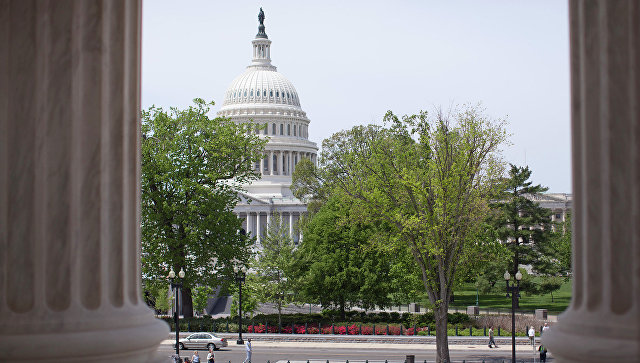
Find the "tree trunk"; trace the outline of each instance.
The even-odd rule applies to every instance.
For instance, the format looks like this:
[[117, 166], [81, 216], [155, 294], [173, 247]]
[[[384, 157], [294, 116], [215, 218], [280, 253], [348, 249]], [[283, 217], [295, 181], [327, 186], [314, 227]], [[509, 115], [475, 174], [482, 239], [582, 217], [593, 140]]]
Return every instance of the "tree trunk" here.
[[180, 309], [181, 307], [181, 312], [184, 318], [189, 318], [193, 317], [193, 306], [191, 293], [191, 289], [189, 288], [184, 287], [180, 289], [181, 291], [181, 304]]
[[446, 363], [450, 362], [450, 358], [448, 346], [448, 336], [447, 332], [448, 320], [448, 304], [443, 301], [434, 311], [436, 327], [436, 363]]

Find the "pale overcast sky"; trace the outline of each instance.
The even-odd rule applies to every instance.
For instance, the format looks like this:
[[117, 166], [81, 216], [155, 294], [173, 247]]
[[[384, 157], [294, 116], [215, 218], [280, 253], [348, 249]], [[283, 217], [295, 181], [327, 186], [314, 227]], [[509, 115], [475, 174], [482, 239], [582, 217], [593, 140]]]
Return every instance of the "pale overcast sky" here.
[[264, 9], [266, 32], [272, 42], [271, 51], [272, 64], [295, 85], [303, 109], [310, 120], [309, 138], [319, 144], [335, 132], [360, 124], [379, 123], [387, 109], [399, 115], [458, 104], [482, 102], [489, 116], [508, 118], [511, 145], [504, 150], [505, 159], [518, 165], [528, 164], [533, 171], [532, 181], [549, 187], [550, 192], [571, 192], [568, 10], [566, 1], [477, 1], [294, 1], [200, 1], [148, 0], [143, 3], [142, 106], [185, 107], [196, 97], [217, 101], [213, 111], [219, 110], [225, 90], [251, 61], [252, 51], [251, 41], [257, 33], [259, 7]]

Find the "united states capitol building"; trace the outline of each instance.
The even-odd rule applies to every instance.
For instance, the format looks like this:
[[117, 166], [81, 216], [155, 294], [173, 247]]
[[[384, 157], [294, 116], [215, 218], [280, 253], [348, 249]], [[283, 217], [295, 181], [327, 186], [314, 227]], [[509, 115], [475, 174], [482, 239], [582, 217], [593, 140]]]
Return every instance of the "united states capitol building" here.
[[264, 14], [261, 8], [259, 16], [260, 22], [257, 35], [252, 41], [252, 61], [245, 71], [233, 80], [224, 95], [224, 102], [217, 116], [227, 117], [236, 122], [256, 124], [255, 132], [262, 137], [269, 137], [263, 159], [254, 166], [261, 174], [261, 179], [243, 187], [246, 191], [240, 192], [240, 200], [234, 211], [243, 220], [243, 227], [248, 234], [256, 237], [259, 245], [274, 214], [278, 213], [283, 221], [289, 226], [289, 233], [297, 244], [301, 239], [301, 235], [295, 226], [307, 209], [305, 204], [293, 196], [290, 188], [296, 164], [301, 160], [306, 158], [316, 163], [318, 146], [309, 140], [309, 127], [310, 121], [301, 107], [298, 94], [292, 83], [281, 74], [271, 62], [271, 42], [265, 32]]

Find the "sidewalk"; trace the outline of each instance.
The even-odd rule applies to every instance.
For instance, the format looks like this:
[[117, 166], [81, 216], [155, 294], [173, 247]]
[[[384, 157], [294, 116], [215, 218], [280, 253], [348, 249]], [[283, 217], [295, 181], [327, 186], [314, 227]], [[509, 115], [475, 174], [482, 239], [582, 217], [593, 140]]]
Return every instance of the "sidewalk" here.
[[[436, 340], [436, 336], [405, 336], [383, 335], [341, 335], [319, 334], [272, 334], [242, 333], [243, 339], [251, 338], [253, 342], [263, 345], [278, 344], [278, 345], [289, 344], [300, 346], [308, 344], [311, 346], [319, 346], [327, 344], [356, 344], [361, 348], [370, 345], [380, 346], [381, 344], [388, 345], [409, 345], [427, 346], [431, 345], [435, 348]], [[489, 338], [482, 336], [448, 336], [449, 345], [460, 345], [464, 346], [471, 345], [489, 348], [487, 346]], [[507, 336], [494, 337], [497, 344], [502, 350], [504, 346], [511, 350], [511, 336]], [[235, 344], [238, 334], [236, 333], [215, 333], [217, 336], [226, 338], [230, 346]], [[530, 343], [528, 337], [516, 337], [516, 344], [519, 350], [521, 346], [531, 349]], [[172, 332], [167, 339], [168, 341], [175, 342], [175, 332]], [[180, 332], [180, 338], [184, 338], [194, 332], [184, 333]], [[536, 345], [540, 345], [540, 338], [536, 337]]]

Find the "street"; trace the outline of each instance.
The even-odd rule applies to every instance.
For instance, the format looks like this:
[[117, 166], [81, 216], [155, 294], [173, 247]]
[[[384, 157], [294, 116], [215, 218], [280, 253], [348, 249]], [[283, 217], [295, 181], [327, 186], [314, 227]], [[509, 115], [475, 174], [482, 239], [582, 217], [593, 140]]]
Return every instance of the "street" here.
[[[415, 363], [430, 362], [435, 362], [435, 345], [403, 344], [338, 343], [280, 342], [264, 342], [254, 341], [252, 361], [256, 363], [277, 362], [304, 362], [308, 360], [313, 363], [329, 362], [363, 362], [367, 360], [371, 363], [376, 362], [404, 362], [407, 355], [415, 355]], [[505, 345], [492, 349], [475, 345], [450, 345], [450, 354], [453, 362], [511, 362], [511, 346]], [[237, 345], [231, 340], [229, 346], [215, 352], [215, 359], [217, 363], [236, 363], [243, 362], [246, 356], [244, 345]], [[529, 346], [517, 346], [517, 362], [533, 362], [534, 353]], [[175, 352], [171, 340], [165, 340], [158, 351], [170, 361], [169, 357]], [[199, 350], [200, 361], [205, 363], [207, 354], [205, 350]], [[193, 355], [193, 350], [181, 351], [180, 357], [184, 357]], [[540, 362], [537, 354], [535, 362]], [[554, 362], [549, 357], [546, 362]]]

